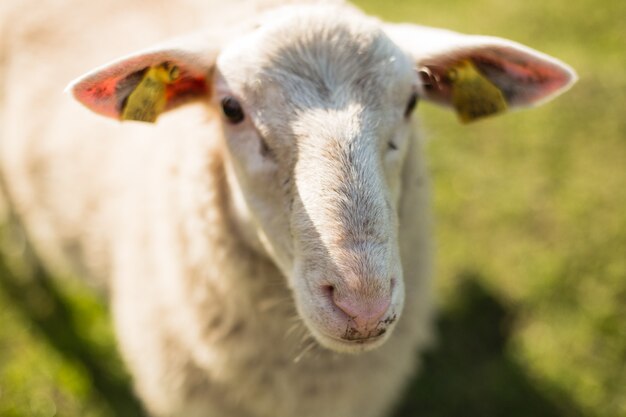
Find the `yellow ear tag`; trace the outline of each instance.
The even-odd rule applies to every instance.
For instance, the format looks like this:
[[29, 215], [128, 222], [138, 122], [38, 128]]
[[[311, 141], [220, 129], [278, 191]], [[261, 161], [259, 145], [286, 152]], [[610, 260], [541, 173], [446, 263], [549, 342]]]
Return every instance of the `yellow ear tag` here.
[[452, 103], [461, 122], [468, 123], [480, 118], [506, 111], [507, 109], [507, 103], [500, 89], [478, 71], [471, 61], [466, 60], [458, 63], [448, 73], [448, 78], [451, 82], [452, 86]]
[[168, 63], [164, 63], [160, 65], [148, 68], [143, 76], [141, 80], [127, 98], [121, 117], [122, 120], [134, 120], [154, 123], [159, 115], [165, 110], [166, 103], [166, 85], [172, 83], [178, 78], [179, 72], [178, 67]]

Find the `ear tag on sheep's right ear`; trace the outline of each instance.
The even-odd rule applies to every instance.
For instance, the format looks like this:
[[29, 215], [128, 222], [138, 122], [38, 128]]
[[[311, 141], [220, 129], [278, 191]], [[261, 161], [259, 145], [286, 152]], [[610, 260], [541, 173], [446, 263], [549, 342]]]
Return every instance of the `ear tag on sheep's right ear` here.
[[178, 67], [164, 62], [163, 64], [148, 68], [138, 84], [128, 96], [125, 103], [121, 116], [121, 120], [133, 120], [154, 123], [159, 115], [164, 111], [167, 103], [166, 96], [167, 85], [172, 83], [179, 77], [179, 71]]
[[464, 60], [455, 65], [447, 74], [448, 79], [451, 83], [452, 95], [452, 103], [461, 122], [468, 123], [481, 118], [502, 112], [507, 111], [507, 103], [500, 89], [482, 74], [478, 70], [470, 60]]

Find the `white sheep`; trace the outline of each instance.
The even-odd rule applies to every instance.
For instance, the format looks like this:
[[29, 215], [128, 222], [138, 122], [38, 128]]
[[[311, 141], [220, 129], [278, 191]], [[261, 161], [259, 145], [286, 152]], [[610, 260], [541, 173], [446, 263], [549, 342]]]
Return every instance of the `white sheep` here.
[[[54, 263], [61, 254], [83, 268], [83, 273], [107, 283], [120, 348], [134, 378], [136, 391], [154, 416], [287, 417], [382, 417], [389, 411], [417, 366], [418, 353], [429, 342], [432, 315], [429, 189], [421, 142], [412, 114], [417, 101], [426, 100], [450, 106], [466, 121], [510, 108], [530, 106], [554, 97], [575, 82], [574, 71], [559, 61], [515, 43], [497, 38], [465, 35], [412, 25], [385, 24], [345, 4], [302, 4], [272, 7], [249, 2], [235, 6], [234, 13], [218, 14], [214, 3], [200, 1], [84, 2], [68, 0], [44, 6], [27, 0], [5, 13], [2, 68], [2, 168], [11, 200], [45, 258]], [[125, 57], [82, 76], [69, 87], [75, 98], [96, 112], [114, 119], [153, 119], [180, 104], [192, 101], [203, 105], [186, 106], [163, 116], [156, 125], [133, 122], [119, 123], [87, 113], [59, 91], [64, 80], [112, 54], [201, 25], [210, 29]]]

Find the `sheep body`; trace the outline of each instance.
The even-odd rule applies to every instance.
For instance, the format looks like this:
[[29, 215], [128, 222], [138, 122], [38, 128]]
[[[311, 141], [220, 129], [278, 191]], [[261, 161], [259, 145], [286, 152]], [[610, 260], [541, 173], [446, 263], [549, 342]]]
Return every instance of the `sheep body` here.
[[[356, 356], [339, 354], [319, 347], [310, 340], [295, 311], [290, 291], [274, 263], [244, 243], [230, 216], [224, 152], [218, 120], [197, 106], [189, 106], [163, 118], [157, 127], [132, 124], [117, 125], [88, 114], [60, 90], [70, 79], [127, 48], [131, 50], [189, 30], [189, 23], [207, 24], [198, 17], [215, 15], [214, 10], [201, 2], [140, 2], [114, 1], [100, 7], [71, 2], [53, 9], [24, 4], [6, 20], [6, 56], [2, 70], [5, 88], [2, 103], [2, 171], [8, 183], [11, 200], [47, 261], [60, 269], [59, 259], [70, 259], [72, 267], [104, 284], [109, 293], [121, 351], [135, 378], [138, 392], [153, 415], [305, 417], [310, 416], [380, 416], [392, 406], [408, 376], [415, 371], [418, 349], [428, 341], [431, 316], [428, 184], [417, 136], [404, 175], [407, 179], [401, 206], [403, 268], [407, 273], [405, 310], [392, 339], [379, 349]], [[142, 13], [147, 8], [162, 8], [161, 13]], [[30, 7], [34, 13], [21, 13]]]
[[[26, 4], [3, 11], [1, 168], [11, 203], [26, 225], [43, 257], [55, 268], [73, 267], [103, 285], [109, 293], [120, 349], [134, 377], [137, 392], [154, 416], [293, 417], [380, 417], [389, 412], [408, 378], [419, 367], [418, 354], [430, 342], [432, 313], [429, 187], [420, 137], [409, 116], [417, 97], [457, 107], [461, 96], [465, 119], [486, 116], [507, 108], [532, 105], [556, 96], [576, 80], [573, 71], [559, 61], [513, 42], [406, 25], [381, 24], [348, 5], [308, 6], [304, 3], [272, 12], [273, 2], [247, 2], [217, 14], [215, 4], [191, 0], [181, 3], [112, 1], [101, 7], [68, 0], [43, 9]], [[198, 54], [187, 44], [132, 55], [88, 74], [70, 86], [75, 97], [100, 114], [115, 118], [123, 105], [121, 85], [151, 66], [173, 61], [183, 74], [169, 91], [174, 99], [182, 87], [204, 95], [206, 106], [188, 106], [164, 116], [157, 125], [117, 124], [88, 114], [58, 89], [74, 76], [120, 52], [113, 39], [130, 49], [191, 31], [189, 26], [221, 28], [199, 40], [224, 47], [219, 53], [209, 48]], [[221, 98], [245, 97], [246, 117], [233, 121], [217, 113]], [[495, 106], [479, 94], [486, 85], [503, 104]], [[468, 81], [455, 77], [461, 66]], [[198, 75], [204, 88], [193, 90]], [[462, 81], [472, 94], [459, 90]]]

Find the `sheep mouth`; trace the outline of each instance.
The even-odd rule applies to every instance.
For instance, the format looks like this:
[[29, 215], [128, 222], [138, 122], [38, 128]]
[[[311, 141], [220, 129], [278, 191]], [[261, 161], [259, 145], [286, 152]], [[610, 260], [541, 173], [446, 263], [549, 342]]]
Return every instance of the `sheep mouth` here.
[[[333, 350], [347, 352], [360, 352], [372, 350], [377, 348], [385, 342], [387, 338], [386, 335], [387, 331], [381, 331], [383, 332], [378, 332], [365, 336], [358, 336], [346, 337], [343, 335], [339, 337], [325, 333], [322, 333], [318, 340], [322, 345]], [[324, 339], [328, 341], [329, 343], [324, 343]]]
[[364, 335], [356, 330], [349, 327], [346, 331], [343, 336], [342, 334], [341, 340], [357, 343], [365, 343], [368, 341], [372, 341], [376, 340], [380, 338], [387, 332], [387, 328], [377, 328], [371, 331], [366, 335]]
[[338, 340], [340, 340], [347, 343], [356, 345], [360, 345], [369, 343], [373, 343], [382, 339], [384, 335], [380, 334], [376, 336], [371, 336], [356, 338], [342, 338]]

